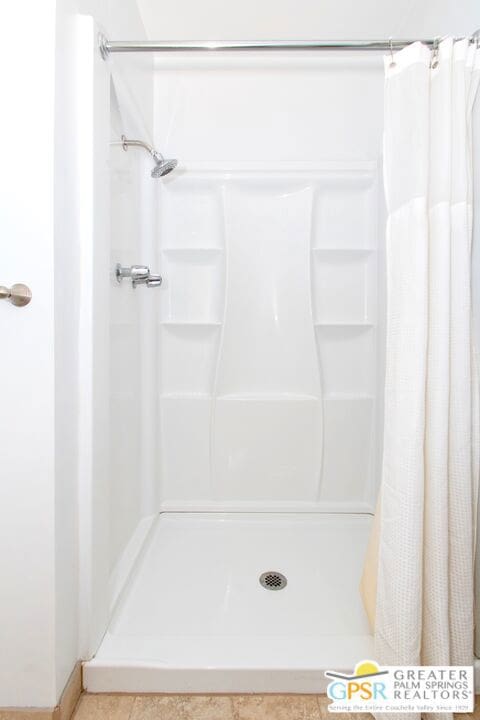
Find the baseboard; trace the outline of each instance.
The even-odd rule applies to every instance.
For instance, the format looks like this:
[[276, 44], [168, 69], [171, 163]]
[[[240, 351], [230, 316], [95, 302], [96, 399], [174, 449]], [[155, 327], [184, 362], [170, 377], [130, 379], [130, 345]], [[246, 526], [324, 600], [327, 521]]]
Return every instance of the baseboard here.
[[82, 662], [78, 660], [67, 682], [62, 694], [58, 705], [55, 709], [56, 715], [53, 716], [53, 720], [70, 720], [77, 704], [83, 689], [83, 677]]
[[79, 699], [82, 692], [82, 664], [79, 660], [75, 666], [67, 682], [57, 706], [50, 708], [23, 708], [19, 707], [9, 708], [0, 708], [0, 717], [7, 717], [11, 720], [70, 720], [73, 714]]
[[30, 708], [11, 707], [7, 708], [0, 708], [0, 717], [8, 718], [8, 720], [58, 720], [58, 714], [56, 714], [57, 708]]

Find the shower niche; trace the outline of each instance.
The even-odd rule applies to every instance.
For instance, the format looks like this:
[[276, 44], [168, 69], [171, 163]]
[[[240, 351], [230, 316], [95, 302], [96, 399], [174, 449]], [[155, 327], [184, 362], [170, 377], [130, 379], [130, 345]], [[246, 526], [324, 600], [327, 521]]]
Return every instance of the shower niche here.
[[361, 512], [373, 507], [377, 425], [378, 321], [376, 314], [378, 285], [377, 168], [372, 162], [304, 169], [287, 164], [281, 168], [192, 170], [160, 187], [158, 212], [160, 219], [158, 253], [164, 281], [159, 309], [161, 477], [162, 507], [170, 510], [240, 508], [269, 510], [304, 508]]

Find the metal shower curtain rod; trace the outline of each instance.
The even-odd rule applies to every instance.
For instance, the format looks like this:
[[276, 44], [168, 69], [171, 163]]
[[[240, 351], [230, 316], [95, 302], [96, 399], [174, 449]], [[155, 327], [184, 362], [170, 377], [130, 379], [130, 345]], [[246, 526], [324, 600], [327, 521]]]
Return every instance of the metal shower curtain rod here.
[[[362, 51], [366, 50], [383, 51], [393, 51], [401, 49], [411, 44], [416, 40], [397, 39], [377, 40], [279, 40], [271, 41], [265, 40], [237, 41], [111, 41], [100, 34], [99, 39], [99, 46], [101, 54], [105, 58], [112, 53], [178, 52], [215, 52], [260, 50], [258, 51], [313, 50]], [[433, 48], [438, 44], [441, 38], [419, 40], [424, 44]], [[479, 30], [472, 37], [472, 41], [479, 43]]]

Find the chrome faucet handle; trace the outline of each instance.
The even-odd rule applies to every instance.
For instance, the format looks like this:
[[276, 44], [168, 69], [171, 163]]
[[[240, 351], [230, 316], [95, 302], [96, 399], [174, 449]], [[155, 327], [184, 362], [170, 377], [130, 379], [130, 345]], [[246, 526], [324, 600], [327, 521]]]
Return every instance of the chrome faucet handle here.
[[115, 274], [116, 278], [119, 283], [125, 278], [130, 278], [134, 286], [138, 283], [146, 282], [150, 276], [150, 270], [148, 266], [138, 265], [133, 265], [129, 267], [124, 267], [118, 263], [115, 269]]
[[162, 277], [159, 275], [152, 275], [148, 266], [138, 265], [133, 265], [129, 267], [124, 267], [118, 263], [115, 269], [115, 275], [118, 282], [121, 283], [124, 278], [131, 279], [133, 288], [140, 284], [144, 284], [148, 287], [159, 287], [162, 283]]
[[158, 275], [150, 275], [145, 284], [148, 288], [152, 288], [161, 286], [162, 282], [162, 276]]

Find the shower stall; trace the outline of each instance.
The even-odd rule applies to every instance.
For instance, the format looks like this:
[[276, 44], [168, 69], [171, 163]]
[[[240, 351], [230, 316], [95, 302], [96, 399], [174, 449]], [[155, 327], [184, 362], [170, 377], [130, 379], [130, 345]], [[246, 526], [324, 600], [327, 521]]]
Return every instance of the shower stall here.
[[[163, 53], [136, 58], [145, 89], [142, 96], [130, 82], [127, 69], [135, 56], [97, 53], [95, 27], [85, 27], [86, 52], [95, 54], [91, 79], [100, 88], [93, 113], [101, 128], [99, 169], [108, 217], [102, 223], [89, 316], [93, 324], [91, 401], [82, 419], [93, 440], [93, 455], [87, 464], [81, 524], [86, 537], [83, 566], [87, 589], [84, 600], [85, 688], [91, 692], [322, 692], [324, 669], [351, 670], [359, 660], [373, 656], [372, 637], [358, 589], [379, 484], [382, 446], [385, 325], [385, 215], [382, 182], [383, 74], [382, 54], [279, 49], [275, 52]], [[166, 161], [156, 148], [179, 161]], [[141, 107], [146, 96], [153, 107]]]

